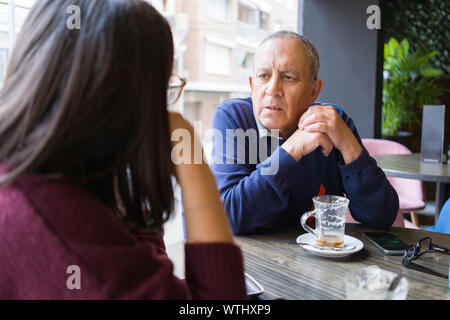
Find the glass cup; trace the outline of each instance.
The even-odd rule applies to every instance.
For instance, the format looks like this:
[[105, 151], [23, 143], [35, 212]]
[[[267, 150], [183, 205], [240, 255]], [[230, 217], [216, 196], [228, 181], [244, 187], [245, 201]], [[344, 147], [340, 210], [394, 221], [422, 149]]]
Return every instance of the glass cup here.
[[357, 271], [349, 271], [345, 274], [346, 296], [346, 300], [406, 300], [409, 288], [408, 282], [406, 278], [402, 277], [395, 288], [391, 292], [389, 289], [391, 283], [398, 274], [382, 269], [375, 265], [365, 267]]
[[[316, 236], [316, 243], [320, 245], [334, 247], [343, 247], [344, 245], [345, 226], [346, 214], [349, 202], [349, 199], [343, 197], [331, 195], [325, 195], [321, 196], [317, 196], [313, 198], [314, 210], [306, 213], [301, 218], [301, 224], [304, 229]], [[312, 229], [306, 224], [307, 220], [311, 216], [315, 216], [315, 222], [316, 228]]]

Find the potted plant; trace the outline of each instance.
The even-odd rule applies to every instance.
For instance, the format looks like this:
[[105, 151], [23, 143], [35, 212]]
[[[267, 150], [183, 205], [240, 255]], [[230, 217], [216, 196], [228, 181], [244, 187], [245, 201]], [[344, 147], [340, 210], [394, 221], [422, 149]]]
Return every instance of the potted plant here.
[[[382, 132], [382, 137], [402, 143], [411, 149], [412, 132], [409, 132], [413, 123], [421, 124], [418, 116], [423, 105], [439, 103], [439, 97], [443, 90], [436, 81], [439, 76], [443, 74], [441, 70], [431, 67], [430, 60], [438, 52], [434, 51], [428, 53], [410, 52], [409, 43], [406, 38], [399, 43], [395, 38], [391, 38], [384, 46], [383, 99], [382, 109], [383, 113], [382, 121], [383, 125]], [[401, 131], [407, 128], [409, 131]]]

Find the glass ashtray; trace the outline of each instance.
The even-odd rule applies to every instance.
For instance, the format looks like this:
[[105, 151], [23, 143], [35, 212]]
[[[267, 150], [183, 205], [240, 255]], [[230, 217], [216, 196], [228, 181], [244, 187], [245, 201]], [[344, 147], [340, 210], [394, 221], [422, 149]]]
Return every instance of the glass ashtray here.
[[409, 287], [407, 279], [402, 276], [396, 287], [389, 291], [389, 288], [393, 280], [397, 277], [396, 273], [382, 269], [375, 265], [373, 265], [368, 267], [362, 268], [356, 271], [349, 271], [345, 274], [346, 294], [347, 300], [406, 300]]

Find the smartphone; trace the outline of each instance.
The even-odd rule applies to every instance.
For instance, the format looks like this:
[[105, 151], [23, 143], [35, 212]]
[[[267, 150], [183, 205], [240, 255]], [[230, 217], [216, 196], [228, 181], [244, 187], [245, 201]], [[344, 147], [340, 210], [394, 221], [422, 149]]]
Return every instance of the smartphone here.
[[367, 237], [371, 242], [375, 244], [375, 246], [388, 255], [403, 255], [405, 250], [410, 246], [401, 241], [398, 237], [393, 234], [389, 232], [364, 232], [363, 235]]

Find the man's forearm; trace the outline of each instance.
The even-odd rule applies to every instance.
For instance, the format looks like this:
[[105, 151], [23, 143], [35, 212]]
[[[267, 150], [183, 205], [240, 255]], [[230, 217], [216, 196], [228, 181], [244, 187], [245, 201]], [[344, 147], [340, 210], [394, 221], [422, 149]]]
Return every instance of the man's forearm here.
[[[213, 170], [215, 174], [230, 221], [234, 233], [239, 234], [253, 231], [258, 227], [272, 223], [277, 216], [283, 219], [279, 214], [288, 208], [291, 195], [298, 197], [304, 197], [305, 201], [309, 201], [319, 191], [320, 181], [316, 178], [316, 173], [302, 166], [280, 146], [267, 160], [257, 165], [256, 170], [250, 166], [238, 165], [215, 164]], [[271, 174], [262, 174], [271, 165], [270, 161], [279, 161], [279, 167], [278, 172]], [[302, 185], [302, 181], [308, 181], [308, 184]], [[226, 166], [233, 166], [233, 170]]]
[[350, 210], [353, 216], [356, 220], [373, 228], [384, 229], [390, 227], [395, 219], [398, 209], [398, 197], [395, 191], [380, 168], [378, 168], [374, 159], [363, 149], [362, 154], [354, 161], [347, 165], [341, 166], [340, 169], [344, 189], [347, 196], [350, 200]]

